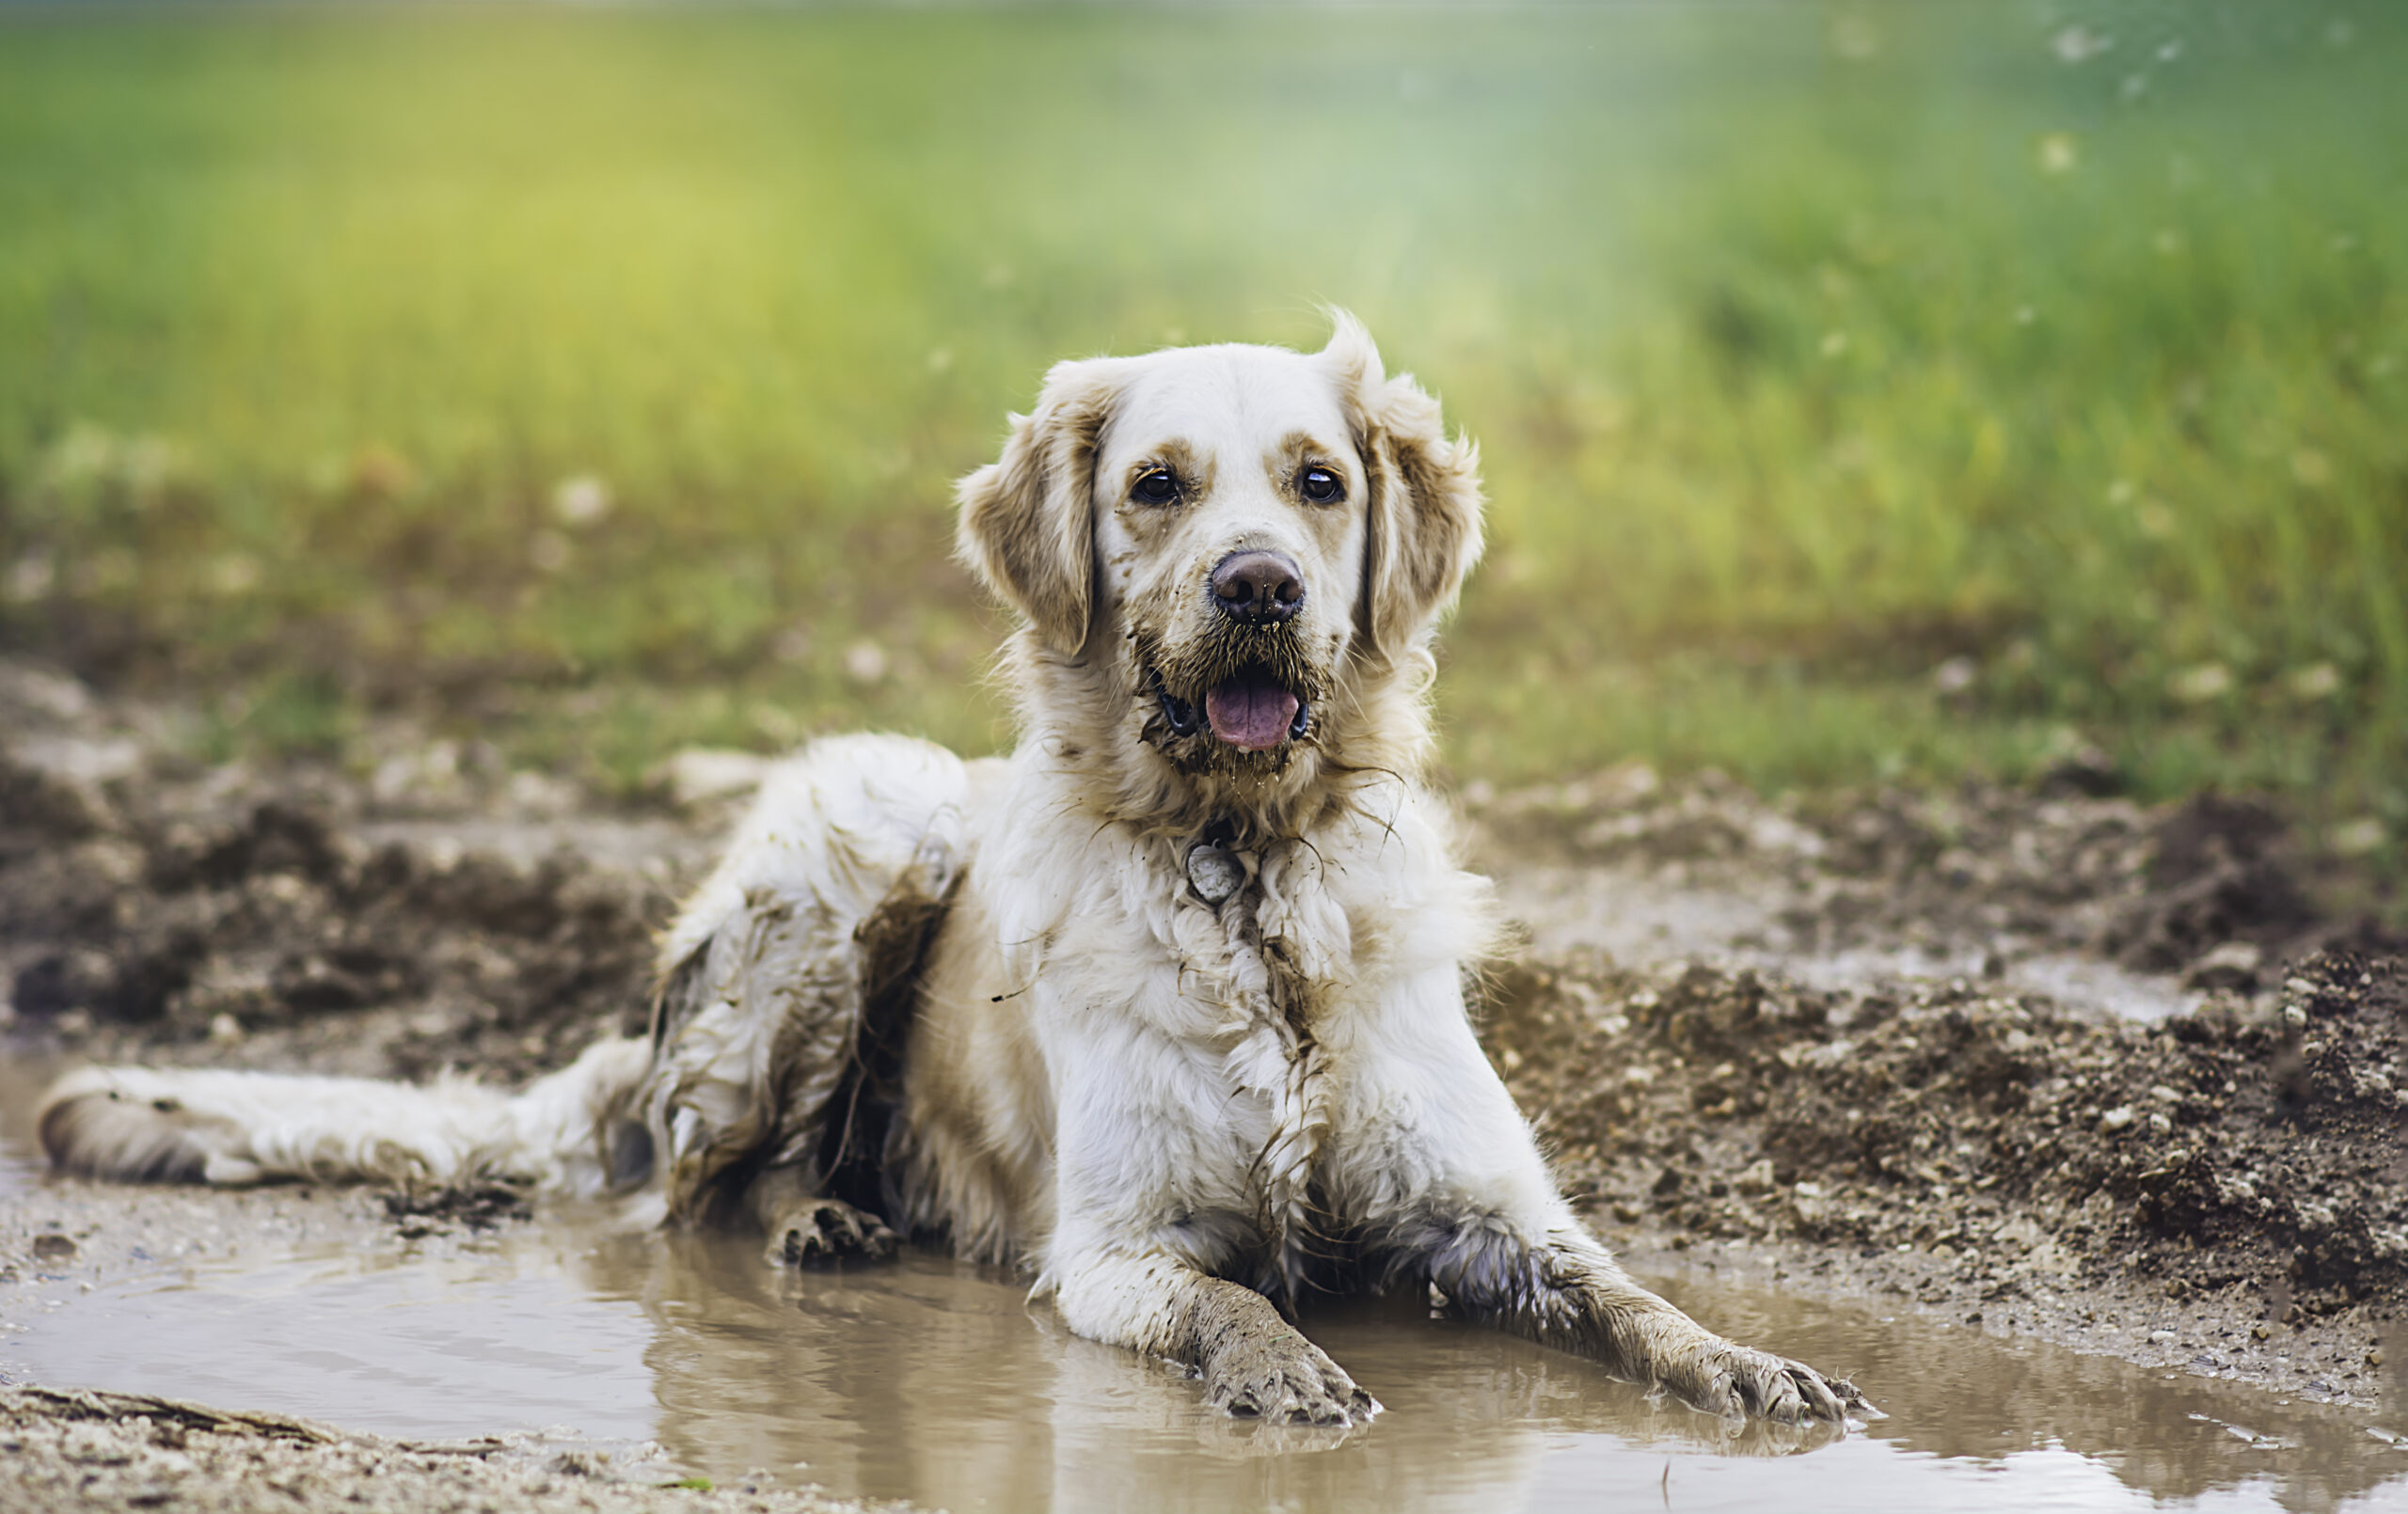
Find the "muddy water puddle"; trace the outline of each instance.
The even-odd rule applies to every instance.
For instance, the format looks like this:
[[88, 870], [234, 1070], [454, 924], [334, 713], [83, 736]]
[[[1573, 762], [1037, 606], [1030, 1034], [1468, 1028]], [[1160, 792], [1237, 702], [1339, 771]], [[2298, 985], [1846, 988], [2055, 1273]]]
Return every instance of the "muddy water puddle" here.
[[[1670, 1281], [1665, 1291], [1720, 1329], [1854, 1374], [1893, 1416], [1842, 1440], [1731, 1429], [1611, 1381], [1581, 1363], [1389, 1301], [1323, 1309], [1307, 1328], [1387, 1406], [1371, 1427], [1349, 1434], [1249, 1426], [1205, 1411], [1196, 1386], [1172, 1369], [1070, 1337], [1009, 1278], [925, 1254], [884, 1269], [797, 1276], [769, 1270], [743, 1240], [629, 1229], [605, 1216], [547, 1213], [487, 1235], [406, 1238], [356, 1216], [224, 1255], [90, 1238], [93, 1286], [39, 1273], [10, 1285], [8, 1366], [34, 1381], [134, 1390], [309, 1415], [358, 1429], [423, 1440], [562, 1427], [604, 1443], [657, 1439], [678, 1469], [726, 1482], [748, 1474], [957, 1510], [1155, 1509], [1586, 1510], [1608, 1507], [1926, 1509], [2408, 1509], [2408, 1450], [2378, 1438], [2387, 1419], [2282, 1400], [2249, 1389], [1695, 1275]], [[0, 1198], [71, 1216], [87, 1188], [43, 1175], [18, 1140], [0, 1161]]]

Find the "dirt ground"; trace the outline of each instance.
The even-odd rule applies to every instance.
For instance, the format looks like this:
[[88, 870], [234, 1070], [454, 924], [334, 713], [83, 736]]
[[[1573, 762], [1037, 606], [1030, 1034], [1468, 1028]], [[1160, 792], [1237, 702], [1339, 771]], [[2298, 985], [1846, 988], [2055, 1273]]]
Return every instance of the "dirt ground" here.
[[[1642, 771], [1482, 800], [1483, 861], [1516, 897], [1508, 870], [1545, 859], [1558, 875], [1524, 913], [1560, 918], [1563, 903], [1690, 897], [1720, 929], [1675, 928], [1675, 945], [1719, 944], [1711, 954], [1606, 954], [1555, 919], [1529, 951], [1494, 973], [1485, 1039], [1514, 1092], [1552, 1143], [1560, 1175], [1635, 1255], [1770, 1252], [1800, 1287], [1914, 1301], [1981, 1326], [2337, 1402], [2408, 1402], [2408, 965], [2400, 938], [2378, 922], [2382, 883], [2313, 865], [2279, 817], [2256, 803], [2210, 796], [2152, 809], [2062, 784], [2055, 792], [1876, 793], [1775, 805], [1709, 781], [1669, 792]], [[2100, 986], [2099, 995], [2036, 991], [2033, 981]], [[1899, 975], [1898, 962], [1962, 966], [1946, 975]], [[2160, 1016], [2145, 1021], [2105, 1012], [2100, 999]]]
[[[2250, 801], [2211, 796], [2154, 808], [2096, 792], [2098, 776], [2074, 764], [2037, 791], [1879, 792], [1769, 802], [1711, 779], [1670, 785], [1635, 767], [1518, 794], [1467, 793], [1475, 856], [1530, 925], [1528, 946], [1489, 974], [1486, 1043], [1597, 1225], [1644, 1268], [1770, 1263], [1793, 1288], [1936, 1310], [1982, 1327], [2350, 1405], [2408, 1404], [2408, 976], [2380, 875], [2346, 875], [2308, 857], [2284, 818]], [[385, 730], [353, 761], [207, 766], [173, 711], [112, 703], [41, 668], [0, 661], [0, 1028], [17, 1058], [129, 1060], [419, 1077], [453, 1065], [513, 1082], [566, 1061], [602, 1026], [640, 1026], [652, 934], [705, 864], [747, 776], [741, 761], [682, 764], [653, 804], [612, 807], [480, 749]], [[574, 1449], [413, 1446], [182, 1405], [0, 1386], [8, 1506], [59, 1507], [91, 1495], [139, 1506], [160, 1488], [201, 1508], [249, 1478], [380, 1506], [673, 1507], [704, 1495], [646, 1486]], [[63, 1272], [95, 1236], [269, 1237], [293, 1216], [439, 1237], [524, 1215], [507, 1191], [401, 1201], [367, 1194], [197, 1195], [187, 1235], [172, 1200], [75, 1186], [0, 1200], [0, 1285]], [[772, 1494], [709, 1506], [817, 1507]]]
[[669, 1475], [653, 1483], [630, 1479], [606, 1459], [525, 1436], [499, 1436], [454, 1443], [398, 1442], [354, 1434], [288, 1416], [227, 1411], [144, 1395], [28, 1387], [0, 1387], [0, 1491], [8, 1508], [38, 1514], [55, 1510], [170, 1506], [208, 1513], [259, 1508], [264, 1491], [299, 1507], [347, 1506], [374, 1514], [509, 1509], [548, 1514], [670, 1514], [688, 1510], [755, 1514], [843, 1514], [879, 1506], [759, 1484], [713, 1485]]

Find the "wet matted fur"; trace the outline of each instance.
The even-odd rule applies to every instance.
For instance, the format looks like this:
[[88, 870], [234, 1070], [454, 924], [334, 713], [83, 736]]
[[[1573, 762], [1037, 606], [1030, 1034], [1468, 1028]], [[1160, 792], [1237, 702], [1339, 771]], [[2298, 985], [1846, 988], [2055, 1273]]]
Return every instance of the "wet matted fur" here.
[[1189, 1364], [1228, 1411], [1333, 1425], [1363, 1421], [1377, 1404], [1291, 1322], [1316, 1290], [1406, 1287], [1719, 1413], [1831, 1423], [1868, 1408], [1849, 1384], [1713, 1334], [1630, 1280], [1559, 1194], [1529, 1129], [1473, 1038], [1465, 976], [1496, 939], [1489, 887], [1456, 866], [1448, 810], [1427, 792], [1432, 634], [1481, 550], [1476, 450], [1443, 429], [1437, 405], [1345, 316], [1319, 354], [1231, 344], [1059, 364], [993, 463], [960, 484], [960, 554], [1022, 619], [999, 661], [1021, 719], [1012, 755], [974, 762], [897, 736], [828, 738], [774, 769], [721, 862], [668, 934], [651, 1038], [606, 1043], [514, 1099], [463, 1081], [428, 1088], [216, 1073], [91, 1068], [61, 1081], [40, 1120], [54, 1159], [79, 1172], [235, 1183], [277, 1176], [519, 1177], [570, 1191], [645, 1186], [674, 1222], [763, 1225], [782, 1261], [892, 1249], [896, 1230], [1027, 1270], [1074, 1332]]

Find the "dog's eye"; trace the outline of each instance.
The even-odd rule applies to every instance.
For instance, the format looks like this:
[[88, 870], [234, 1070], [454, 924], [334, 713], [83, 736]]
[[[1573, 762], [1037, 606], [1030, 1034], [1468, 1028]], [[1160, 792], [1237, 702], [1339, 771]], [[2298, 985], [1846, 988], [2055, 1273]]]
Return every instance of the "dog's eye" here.
[[1175, 476], [1166, 469], [1158, 468], [1142, 475], [1132, 487], [1132, 497], [1140, 502], [1151, 505], [1165, 505], [1175, 501], [1179, 494], [1179, 484]]
[[1299, 479], [1300, 491], [1308, 501], [1324, 504], [1338, 501], [1345, 497], [1343, 480], [1333, 469], [1313, 465], [1304, 470]]

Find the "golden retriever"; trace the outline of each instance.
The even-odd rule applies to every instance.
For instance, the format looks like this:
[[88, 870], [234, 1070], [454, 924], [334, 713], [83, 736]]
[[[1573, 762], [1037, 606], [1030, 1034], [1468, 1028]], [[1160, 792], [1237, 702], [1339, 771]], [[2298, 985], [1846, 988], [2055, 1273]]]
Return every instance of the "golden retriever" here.
[[995, 461], [960, 483], [959, 553], [1022, 620], [1001, 656], [1021, 725], [1012, 755], [975, 762], [898, 736], [827, 738], [773, 770], [725, 857], [668, 934], [651, 1038], [607, 1042], [515, 1098], [460, 1080], [430, 1088], [215, 1072], [87, 1069], [54, 1089], [40, 1128], [56, 1162], [86, 1173], [242, 1183], [280, 1176], [510, 1177], [588, 1193], [647, 1184], [675, 1221], [765, 1225], [773, 1256], [795, 1261], [891, 1249], [896, 1229], [1029, 1271], [1073, 1332], [1187, 1364], [1228, 1413], [1344, 1426], [1376, 1413], [1374, 1398], [1290, 1322], [1314, 1290], [1407, 1288], [1716, 1412], [1802, 1423], [1872, 1411], [1849, 1383], [1714, 1334], [1632, 1281], [1560, 1195], [1530, 1130], [1474, 1039], [1465, 972], [1496, 938], [1488, 885], [1455, 865], [1447, 810], [1429, 794], [1431, 637], [1481, 548], [1477, 454], [1408, 376], [1389, 376], [1364, 328], [1343, 314], [1319, 354], [1226, 344], [1059, 364]]

